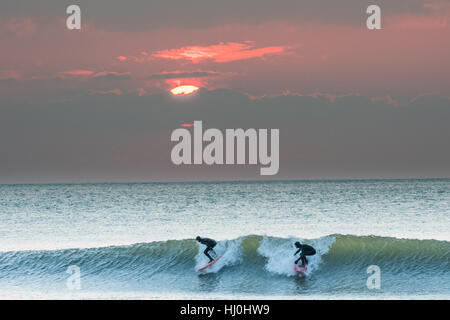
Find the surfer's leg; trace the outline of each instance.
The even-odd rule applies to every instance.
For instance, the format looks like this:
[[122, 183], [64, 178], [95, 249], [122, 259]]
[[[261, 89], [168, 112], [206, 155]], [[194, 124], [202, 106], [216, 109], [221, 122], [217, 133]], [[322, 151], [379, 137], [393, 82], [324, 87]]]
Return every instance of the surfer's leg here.
[[214, 249], [216, 245], [217, 244], [213, 245], [214, 246], [210, 247], [211, 250], [214, 254], [214, 259], [217, 258], [217, 254]]
[[313, 248], [304, 248], [306, 249], [302, 251], [301, 256], [302, 263], [305, 267], [308, 263], [308, 261], [306, 257], [307, 256], [312, 256], [316, 254], [316, 250]]
[[205, 249], [204, 253], [210, 260], [211, 263], [214, 259], [210, 256], [208, 252], [213, 249], [209, 247]]
[[306, 266], [307, 265], [307, 261], [306, 257], [302, 254], [300, 258], [301, 258], [302, 264], [302, 266]]

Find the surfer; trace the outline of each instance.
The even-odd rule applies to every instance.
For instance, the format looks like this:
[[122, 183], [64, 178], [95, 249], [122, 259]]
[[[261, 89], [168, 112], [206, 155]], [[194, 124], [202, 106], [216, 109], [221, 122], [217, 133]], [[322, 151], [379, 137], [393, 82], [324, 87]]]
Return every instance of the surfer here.
[[211, 262], [215, 260], [210, 256], [208, 252], [212, 250], [215, 254], [215, 251], [212, 249], [216, 246], [217, 242], [215, 240], [208, 238], [202, 238], [199, 236], [197, 236], [196, 239], [199, 243], [206, 245], [207, 248], [204, 250], [204, 254], [211, 260], [208, 262]]
[[306, 258], [307, 254], [309, 256], [315, 255], [316, 254], [316, 250], [311, 246], [306, 244], [301, 244], [299, 241], [295, 242], [295, 247], [299, 249], [294, 253], [294, 256], [300, 252], [300, 256], [295, 262], [296, 265], [300, 260], [302, 261], [302, 265], [303, 267], [307, 265], [308, 264], [308, 260]]

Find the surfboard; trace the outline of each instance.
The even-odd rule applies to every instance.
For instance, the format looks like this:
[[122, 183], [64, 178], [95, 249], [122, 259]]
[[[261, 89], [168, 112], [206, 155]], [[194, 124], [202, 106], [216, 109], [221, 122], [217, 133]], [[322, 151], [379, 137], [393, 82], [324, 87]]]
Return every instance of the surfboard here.
[[220, 256], [214, 260], [206, 265], [204, 266], [197, 270], [200, 271], [201, 271], [211, 266], [217, 262], [222, 256]]
[[296, 263], [294, 266], [294, 271], [299, 272], [297, 273], [304, 274], [307, 270], [307, 266], [301, 267], [299, 267]]

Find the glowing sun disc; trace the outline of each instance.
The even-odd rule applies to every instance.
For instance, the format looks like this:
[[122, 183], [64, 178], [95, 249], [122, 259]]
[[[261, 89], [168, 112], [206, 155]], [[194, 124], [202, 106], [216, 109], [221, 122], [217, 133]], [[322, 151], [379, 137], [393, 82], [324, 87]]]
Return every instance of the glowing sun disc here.
[[195, 86], [191, 85], [183, 85], [176, 87], [169, 91], [174, 95], [186, 95], [191, 94], [198, 90], [199, 88]]

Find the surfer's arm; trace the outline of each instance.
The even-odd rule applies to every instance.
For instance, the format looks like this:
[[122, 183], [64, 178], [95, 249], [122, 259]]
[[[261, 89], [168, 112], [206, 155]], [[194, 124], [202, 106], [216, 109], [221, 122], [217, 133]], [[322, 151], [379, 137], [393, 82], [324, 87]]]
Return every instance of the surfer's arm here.
[[298, 249], [294, 254], [294, 256], [298, 254], [301, 250], [302, 249]]

